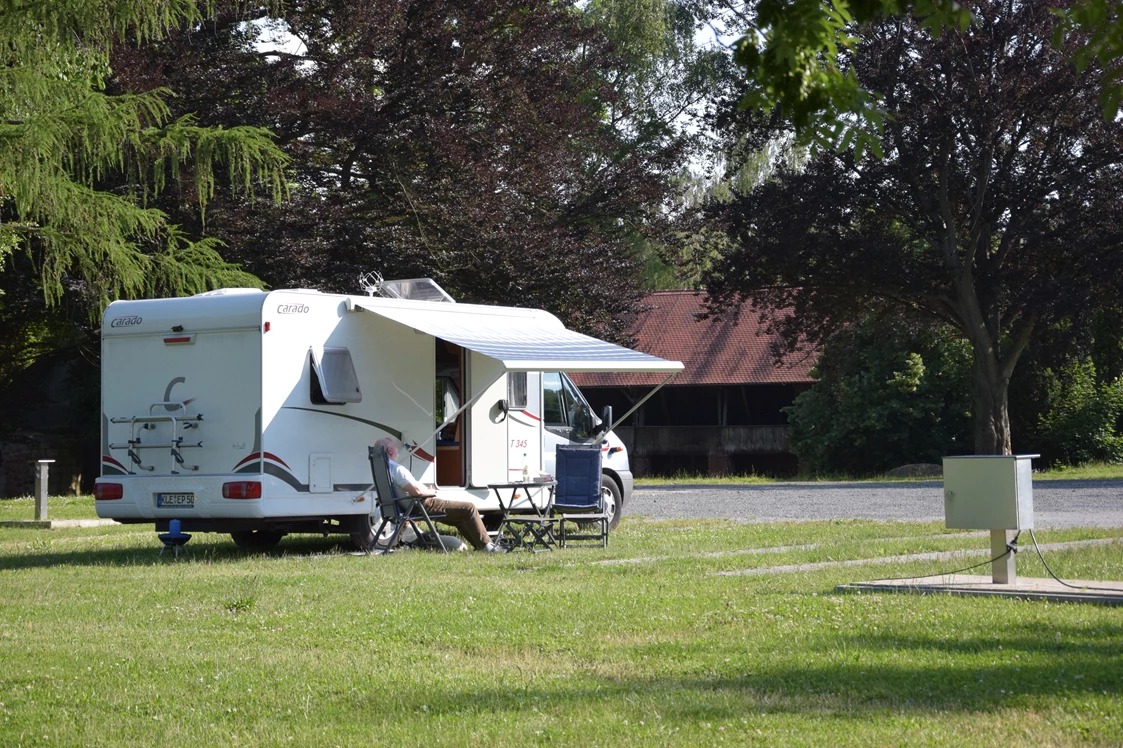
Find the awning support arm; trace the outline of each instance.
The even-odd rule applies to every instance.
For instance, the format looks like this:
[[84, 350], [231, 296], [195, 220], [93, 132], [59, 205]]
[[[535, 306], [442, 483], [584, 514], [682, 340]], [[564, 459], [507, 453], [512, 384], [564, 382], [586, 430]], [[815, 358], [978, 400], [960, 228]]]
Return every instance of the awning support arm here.
[[422, 442], [414, 446], [405, 445], [412, 455], [431, 441], [446, 427], [456, 420], [462, 413], [473, 405], [507, 372], [503, 371], [492, 380], [475, 395], [462, 405], [455, 413], [448, 417]]
[[671, 372], [665, 379], [642, 398], [629, 410], [622, 416], [618, 418], [599, 435], [597, 439], [598, 444], [604, 441], [605, 436], [636, 411], [649, 399], [680, 372]]

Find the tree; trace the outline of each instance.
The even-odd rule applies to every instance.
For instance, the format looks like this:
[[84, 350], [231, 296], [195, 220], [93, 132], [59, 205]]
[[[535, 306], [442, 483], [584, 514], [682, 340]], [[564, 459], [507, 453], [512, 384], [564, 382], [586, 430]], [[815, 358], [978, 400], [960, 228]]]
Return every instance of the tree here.
[[[58, 2], [7, 3], [0, 15], [0, 52], [5, 60], [0, 83], [0, 260], [16, 251], [31, 255], [35, 281], [48, 304], [57, 304], [70, 285], [92, 300], [87, 313], [94, 317], [112, 296], [203, 290], [230, 279], [254, 281], [218, 256], [213, 239], [190, 241], [163, 213], [144, 204], [146, 196], [160, 191], [169, 179], [191, 179], [198, 203], [205, 204], [215, 191], [215, 163], [224, 163], [233, 184], [248, 191], [260, 177], [274, 196], [280, 195], [284, 156], [271, 144], [268, 132], [258, 128], [199, 127], [190, 115], [172, 119], [166, 101], [169, 90], [156, 88], [113, 97], [104, 91], [111, 49], [129, 36], [139, 40], [157, 39], [181, 22], [197, 23], [202, 12], [194, 0], [173, 0], [157, 4], [133, 0], [69, 0]], [[102, 189], [112, 179], [115, 190]]]
[[591, 0], [582, 8], [582, 16], [610, 43], [613, 54], [611, 64], [600, 68], [609, 86], [618, 96], [607, 101], [606, 115], [613, 126], [632, 147], [669, 146], [675, 140], [686, 141], [690, 156], [697, 157], [704, 150], [702, 132], [707, 109], [715, 96], [732, 86], [734, 73], [728, 52], [715, 44], [707, 44], [698, 33], [703, 24], [705, 8], [690, 0]]
[[802, 470], [824, 474], [875, 474], [906, 463], [939, 462], [942, 455], [961, 454], [970, 450], [970, 399], [968, 393], [971, 353], [963, 340], [943, 329], [907, 324], [898, 318], [878, 319], [870, 318], [832, 338], [826, 344], [812, 373], [818, 380], [787, 409], [792, 449], [799, 457]]
[[1123, 383], [1123, 329], [1119, 307], [1100, 306], [1090, 316], [1090, 323], [1075, 329], [1067, 319], [1039, 330], [1021, 356], [1009, 389], [1012, 447], [1015, 453], [1039, 453], [1047, 464], [1076, 464], [1089, 461], [1111, 461], [1123, 430], [1123, 412], [1113, 421], [1113, 400]]
[[937, 38], [908, 17], [865, 27], [853, 69], [859, 83], [885, 92], [885, 108], [892, 117], [882, 138], [885, 160], [853, 152], [819, 154], [802, 174], [789, 170], [721, 211], [738, 246], [710, 272], [711, 309], [749, 296], [767, 309], [795, 308], [792, 318], [778, 321], [790, 346], [802, 338], [821, 342], [868, 308], [890, 309], [950, 324], [971, 343], [976, 452], [984, 455], [1010, 452], [1008, 385], [1020, 355], [1035, 332], [1063, 321], [1076, 331], [1085, 328], [1097, 304], [1116, 306], [1123, 264], [1123, 120], [1104, 121], [1097, 99], [1105, 72], [1093, 65], [1080, 72], [1065, 51], [1049, 46], [1059, 21], [1042, 0], [1015, 3], [981, 0], [967, 4], [976, 20], [966, 31], [947, 31]]
[[[627, 142], [606, 114], [621, 98], [605, 81], [616, 54], [596, 28], [589, 28], [573, 7], [541, 0], [468, 0], [429, 2], [333, 0], [287, 4], [274, 16], [265, 8], [221, 13], [203, 28], [188, 30], [140, 50], [123, 50], [114, 67], [123, 91], [165, 84], [180, 92], [176, 111], [198, 111], [202, 123], [229, 126], [243, 122], [272, 128], [294, 165], [293, 201], [277, 209], [263, 201], [217, 200], [208, 210], [207, 231], [227, 241], [227, 254], [270, 283], [355, 292], [360, 271], [377, 270], [387, 277], [432, 276], [459, 299], [546, 307], [579, 329], [605, 337], [620, 337], [641, 292], [636, 237], [657, 240], [669, 225], [663, 211], [682, 149], [679, 139]], [[300, 43], [292, 50], [262, 48], [271, 28]]]
[[690, 221], [693, 195], [706, 184], [709, 164], [720, 154], [705, 120], [715, 101], [734, 88], [736, 72], [727, 50], [699, 33], [708, 19], [709, 4], [691, 0], [593, 0], [583, 5], [582, 16], [607, 38], [614, 52], [610, 65], [602, 69], [609, 88], [620, 95], [607, 103], [606, 118], [627, 148], [644, 150], [676, 148], [683, 155], [674, 184], [673, 204], [669, 208], [677, 227], [664, 244], [655, 244], [638, 234], [635, 244], [644, 263], [643, 280], [647, 289], [678, 289], [691, 284], [695, 279], [683, 271], [704, 229]]
[[1080, 465], [1089, 462], [1119, 463], [1123, 460], [1123, 379], [1102, 382], [1098, 380], [1096, 367], [1090, 359], [1073, 359], [1056, 371], [1048, 370], [1044, 373], [1045, 397], [1031, 443], [1033, 449], [1041, 454], [1046, 464]]
[[[939, 34], [943, 29], [964, 31], [974, 21], [968, 3], [945, 0], [776, 0], [763, 0], [745, 5], [734, 4], [747, 31], [735, 44], [735, 60], [743, 69], [750, 87], [743, 99], [743, 107], [775, 109], [805, 137], [821, 146], [845, 148], [852, 142], [877, 149], [886, 111], [879, 102], [885, 91], [861, 82], [846, 70], [844, 60], [855, 51], [854, 25], [873, 23], [883, 19], [907, 17]], [[1117, 62], [1123, 55], [1123, 15], [1116, 0], [1060, 0], [1051, 4], [1060, 21], [1051, 38], [1056, 47], [1069, 46], [1080, 71], [1096, 64], [1105, 69], [1118, 69]], [[1123, 78], [1117, 76], [1101, 79], [1100, 101], [1105, 121], [1114, 119], [1123, 101]]]

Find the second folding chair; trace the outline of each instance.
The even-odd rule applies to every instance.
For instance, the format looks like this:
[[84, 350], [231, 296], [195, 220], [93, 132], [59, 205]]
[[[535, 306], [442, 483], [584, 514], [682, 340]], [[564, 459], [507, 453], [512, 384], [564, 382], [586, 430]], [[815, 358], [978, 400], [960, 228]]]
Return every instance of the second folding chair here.
[[[599, 540], [603, 547], [607, 547], [609, 517], [601, 487], [601, 449], [599, 445], [576, 445], [556, 447], [556, 485], [551, 510], [557, 521], [555, 532], [559, 545], [565, 548], [569, 540]], [[574, 526], [572, 531], [567, 530], [567, 525]]]

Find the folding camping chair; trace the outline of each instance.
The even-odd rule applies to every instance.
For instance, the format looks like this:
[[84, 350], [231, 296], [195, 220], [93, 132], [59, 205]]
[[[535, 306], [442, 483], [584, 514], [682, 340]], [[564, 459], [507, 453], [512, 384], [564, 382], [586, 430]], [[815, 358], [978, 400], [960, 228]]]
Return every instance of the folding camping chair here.
[[[600, 540], [603, 547], [607, 547], [608, 521], [609, 517], [602, 493], [601, 480], [601, 449], [599, 445], [579, 445], [569, 446], [559, 445], [556, 449], [556, 484], [551, 511], [557, 521], [556, 536], [560, 547], [566, 547], [568, 540]], [[578, 524], [576, 533], [566, 532], [566, 522]], [[599, 526], [599, 532], [591, 535], [587, 529], [590, 525]]]
[[367, 449], [375, 487], [377, 492], [377, 503], [382, 519], [374, 536], [371, 550], [380, 545], [379, 540], [387, 524], [395, 523], [396, 527], [391, 537], [379, 550], [388, 551], [395, 546], [407, 524], [412, 526], [419, 538], [423, 535], [417, 524], [419, 520], [425, 523], [443, 552], [448, 552], [434, 524], [434, 519], [444, 518], [444, 514], [429, 514], [421, 502], [424, 498], [432, 498], [435, 494], [399, 496], [390, 476], [389, 459], [383, 447], [376, 449], [372, 446]]

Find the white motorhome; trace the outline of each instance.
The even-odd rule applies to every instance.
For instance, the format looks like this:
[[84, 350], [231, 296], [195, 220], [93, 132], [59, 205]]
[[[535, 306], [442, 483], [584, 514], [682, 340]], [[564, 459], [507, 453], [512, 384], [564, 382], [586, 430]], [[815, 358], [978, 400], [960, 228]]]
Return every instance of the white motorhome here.
[[176, 518], [184, 531], [229, 533], [243, 547], [269, 547], [291, 532], [350, 534], [357, 545], [367, 544], [378, 521], [366, 448], [382, 436], [392, 435], [410, 448], [401, 460], [420, 481], [439, 486], [442, 497], [475, 501], [487, 522], [495, 522], [499, 505], [487, 485], [518, 479], [524, 471], [553, 473], [554, 446], [574, 442], [601, 442], [604, 458], [603, 489], [616, 523], [633, 490], [625, 446], [591, 410], [565, 371], [635, 371], [677, 373], [682, 366], [567, 330], [555, 316], [540, 310], [454, 303], [432, 280], [420, 279], [380, 284], [379, 295], [331, 295], [311, 290], [224, 289], [191, 297], [113, 302], [102, 319], [102, 467], [96, 490], [97, 516], [164, 529]]

